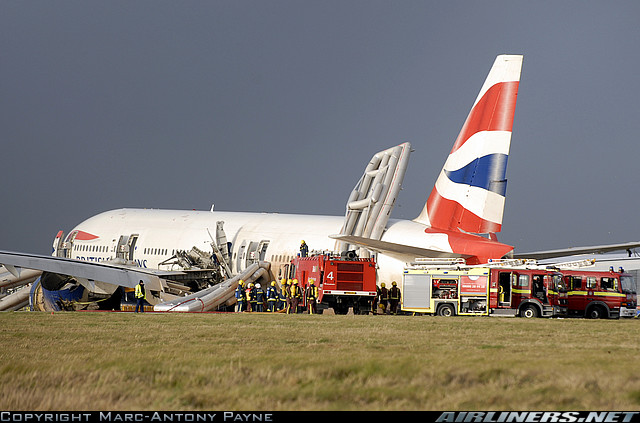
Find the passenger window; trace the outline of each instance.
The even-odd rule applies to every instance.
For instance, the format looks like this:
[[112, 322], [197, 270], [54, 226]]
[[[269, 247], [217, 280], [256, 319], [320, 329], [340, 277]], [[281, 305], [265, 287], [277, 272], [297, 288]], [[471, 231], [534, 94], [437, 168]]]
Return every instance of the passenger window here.
[[587, 289], [595, 289], [596, 287], [597, 278], [595, 277], [587, 277], [587, 280], [586, 285]]
[[617, 291], [617, 279], [615, 278], [603, 277], [601, 280], [601, 286], [602, 290], [613, 291]]
[[579, 290], [582, 289], [582, 281], [580, 277], [572, 277], [572, 285], [571, 289], [575, 290]]
[[519, 275], [518, 282], [518, 286], [521, 287], [528, 287], [529, 285], [529, 275]]

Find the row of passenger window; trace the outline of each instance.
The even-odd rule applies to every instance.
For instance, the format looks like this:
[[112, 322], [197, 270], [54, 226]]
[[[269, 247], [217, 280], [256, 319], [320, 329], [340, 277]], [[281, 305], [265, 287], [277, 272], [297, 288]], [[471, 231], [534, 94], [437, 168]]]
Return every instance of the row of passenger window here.
[[288, 263], [294, 258], [293, 256], [279, 255], [272, 255], [271, 258], [271, 262], [277, 262], [281, 263], [284, 262]]
[[77, 245], [77, 244], [73, 246], [74, 250], [84, 252], [107, 252], [109, 251], [108, 246], [90, 245]]
[[[150, 248], [144, 248], [143, 254], [154, 255], [168, 255], [168, 249]], [[175, 255], [175, 250], [172, 250], [171, 255]]]
[[[109, 252], [109, 246], [92, 245], [88, 245], [76, 244], [73, 247], [75, 251], [82, 252], [105, 252], [103, 253]], [[144, 254], [153, 255], [168, 255], [168, 249], [152, 248], [144, 248]], [[173, 255], [175, 254], [175, 250], [172, 250], [171, 254]]]

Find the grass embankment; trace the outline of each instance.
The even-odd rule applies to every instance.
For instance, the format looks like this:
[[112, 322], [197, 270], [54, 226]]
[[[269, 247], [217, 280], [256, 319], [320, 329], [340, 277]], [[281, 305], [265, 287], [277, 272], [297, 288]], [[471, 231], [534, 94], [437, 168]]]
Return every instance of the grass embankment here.
[[636, 337], [638, 320], [607, 321], [494, 318], [454, 318], [391, 316], [320, 316], [298, 315], [79, 313], [0, 313], [0, 410], [421, 410], [640, 410], [640, 378], [636, 377], [640, 345]]

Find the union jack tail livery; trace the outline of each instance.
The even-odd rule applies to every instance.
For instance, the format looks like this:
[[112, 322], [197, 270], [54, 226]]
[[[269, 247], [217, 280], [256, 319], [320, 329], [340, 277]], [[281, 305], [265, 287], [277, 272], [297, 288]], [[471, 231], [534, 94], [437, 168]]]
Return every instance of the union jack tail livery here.
[[478, 233], [495, 233], [501, 230], [505, 200], [506, 184], [506, 168], [510, 145], [514, 115], [523, 57], [519, 55], [502, 55], [497, 57], [448, 157], [422, 212], [414, 221], [444, 230]]

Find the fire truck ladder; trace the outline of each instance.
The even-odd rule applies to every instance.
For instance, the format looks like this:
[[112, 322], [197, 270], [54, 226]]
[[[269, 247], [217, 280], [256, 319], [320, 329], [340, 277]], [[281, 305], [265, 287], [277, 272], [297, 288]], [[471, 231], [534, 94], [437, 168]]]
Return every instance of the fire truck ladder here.
[[595, 265], [596, 260], [594, 259], [583, 259], [585, 260], [580, 260], [560, 263], [553, 265], [555, 267], [567, 269], [573, 268], [590, 267]]
[[417, 269], [418, 268], [452, 268], [468, 267], [464, 258], [425, 258], [421, 257], [414, 260], [414, 261], [408, 264], [407, 268]]

